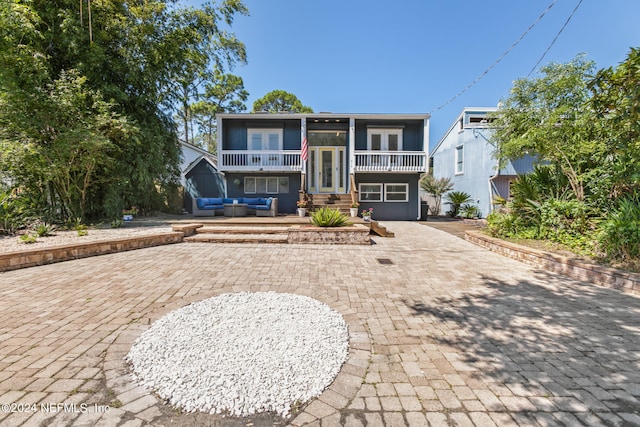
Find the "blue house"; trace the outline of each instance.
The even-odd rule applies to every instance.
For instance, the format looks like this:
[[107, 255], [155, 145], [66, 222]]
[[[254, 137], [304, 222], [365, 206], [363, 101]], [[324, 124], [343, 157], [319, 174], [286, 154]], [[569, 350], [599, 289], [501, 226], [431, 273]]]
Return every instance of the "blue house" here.
[[420, 216], [419, 189], [418, 180], [427, 171], [429, 114], [390, 114], [278, 113], [230, 113], [217, 115], [218, 170], [225, 174], [227, 197], [278, 197], [279, 213], [295, 213], [297, 201], [302, 198], [309, 199], [314, 207], [321, 206], [327, 200], [343, 201], [348, 206], [353, 201], [358, 201], [361, 210], [373, 208], [373, 218], [381, 220], [417, 220]]
[[[510, 184], [518, 175], [530, 172], [533, 168], [533, 159], [528, 156], [515, 160], [509, 161], [504, 168], [498, 169], [498, 162], [494, 157], [495, 147], [490, 141], [492, 131], [489, 125], [488, 113], [495, 112], [498, 108], [484, 107], [480, 108], [465, 108], [438, 143], [429, 156], [434, 178], [448, 177], [453, 181], [455, 191], [463, 191], [471, 195], [474, 205], [478, 207], [482, 217], [486, 217], [494, 208], [494, 197], [499, 196], [505, 199], [509, 199]], [[442, 204], [443, 211], [448, 210], [448, 205]]]

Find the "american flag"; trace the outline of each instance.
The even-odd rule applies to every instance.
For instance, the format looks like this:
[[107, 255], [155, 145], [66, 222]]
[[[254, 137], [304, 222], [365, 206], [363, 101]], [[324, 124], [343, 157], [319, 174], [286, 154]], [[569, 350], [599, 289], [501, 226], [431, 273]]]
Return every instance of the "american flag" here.
[[303, 161], [307, 161], [308, 157], [308, 142], [306, 137], [304, 137], [302, 141], [301, 152], [301, 158]]

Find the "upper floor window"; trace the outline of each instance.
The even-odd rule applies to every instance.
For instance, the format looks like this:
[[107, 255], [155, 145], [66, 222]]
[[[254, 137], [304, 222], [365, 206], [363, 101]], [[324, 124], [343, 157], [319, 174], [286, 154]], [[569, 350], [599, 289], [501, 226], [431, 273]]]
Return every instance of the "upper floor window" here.
[[262, 150], [277, 151], [282, 150], [283, 144], [283, 129], [248, 129], [248, 150]]
[[482, 114], [470, 114], [466, 116], [466, 120], [465, 127], [487, 127], [495, 120], [493, 117], [489, 117], [484, 113]]
[[368, 151], [402, 151], [402, 129], [384, 129], [370, 128], [367, 130], [368, 142]]
[[462, 174], [463, 172], [464, 160], [464, 156], [463, 145], [460, 145], [456, 147], [455, 152], [455, 173], [458, 174]]

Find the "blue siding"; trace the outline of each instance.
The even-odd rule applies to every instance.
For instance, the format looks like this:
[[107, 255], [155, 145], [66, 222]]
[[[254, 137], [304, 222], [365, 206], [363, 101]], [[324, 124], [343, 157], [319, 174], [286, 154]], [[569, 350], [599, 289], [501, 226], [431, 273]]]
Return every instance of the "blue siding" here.
[[[491, 210], [491, 196], [489, 184], [489, 179], [496, 174], [497, 161], [493, 157], [494, 148], [485, 138], [489, 139], [489, 129], [475, 129], [475, 135], [473, 129], [466, 129], [459, 131], [457, 127], [451, 131], [432, 155], [433, 161], [433, 174], [435, 178], [448, 177], [452, 179], [455, 191], [463, 191], [471, 195], [473, 202], [480, 210], [482, 216], [486, 216]], [[464, 158], [463, 171], [460, 175], [455, 173], [456, 161], [456, 147], [462, 145]], [[450, 207], [443, 201], [441, 214], [447, 212]]]
[[[496, 188], [503, 197], [508, 196], [508, 185], [509, 179], [521, 174], [531, 171], [533, 162], [530, 156], [508, 162], [506, 166], [499, 171], [499, 178], [494, 178], [492, 187], [489, 180], [497, 174], [498, 163], [494, 156], [495, 148], [490, 142], [492, 129], [486, 127], [465, 125], [461, 130], [458, 124], [460, 117], [459, 117], [431, 155], [433, 162], [433, 174], [435, 178], [450, 177], [453, 183], [455, 191], [463, 191], [471, 195], [473, 202], [480, 210], [483, 217], [491, 212], [492, 204], [492, 198]], [[463, 147], [464, 162], [462, 173], [456, 175], [456, 149], [459, 145]], [[482, 115], [484, 111], [474, 110], [465, 110], [461, 116], [465, 118], [470, 115]], [[441, 214], [443, 214], [451, 208], [443, 202]]]
[[192, 199], [199, 197], [223, 197], [225, 192], [224, 185], [224, 179], [223, 175], [217, 172], [206, 160], [202, 159], [195, 167], [193, 167], [185, 177], [184, 209], [188, 212], [192, 214]]
[[373, 208], [373, 220], [416, 220], [418, 217], [418, 188], [419, 174], [386, 174], [364, 173], [359, 173], [355, 175], [357, 187], [361, 183], [408, 183], [409, 198], [409, 202], [360, 202], [360, 210]]
[[423, 131], [424, 127], [422, 123], [419, 124], [411, 123], [406, 125], [403, 131], [403, 151], [423, 151], [423, 146], [422, 142], [423, 140]]
[[515, 160], [509, 161], [505, 168], [501, 169], [500, 174], [503, 175], [514, 175], [525, 174], [529, 172], [533, 169], [534, 162], [534, 158], [530, 156], [526, 156]]
[[424, 123], [415, 121], [378, 121], [356, 120], [356, 135], [355, 150], [367, 150], [367, 127], [371, 126], [395, 128], [402, 126], [403, 151], [423, 151], [424, 143]]
[[284, 127], [283, 140], [283, 150], [299, 150], [301, 147], [301, 123], [299, 119], [294, 121], [286, 121], [283, 123]]
[[301, 147], [301, 124], [299, 120], [224, 120], [223, 130], [222, 148], [226, 150], [247, 150], [247, 129], [252, 128], [266, 128], [283, 129], [283, 150], [299, 150]]
[[[249, 172], [245, 173], [226, 173], [227, 185], [227, 197], [278, 197], [278, 213], [285, 213], [294, 214], [297, 208], [296, 203], [298, 200], [298, 192], [301, 182], [300, 174], [296, 173], [283, 173], [263, 174], [256, 172]], [[289, 177], [289, 193], [285, 194], [283, 193], [274, 194], [268, 193], [252, 193], [248, 194], [244, 192], [244, 180], [245, 176], [276, 176], [280, 177], [285, 176]], [[238, 185], [234, 182], [238, 180]]]

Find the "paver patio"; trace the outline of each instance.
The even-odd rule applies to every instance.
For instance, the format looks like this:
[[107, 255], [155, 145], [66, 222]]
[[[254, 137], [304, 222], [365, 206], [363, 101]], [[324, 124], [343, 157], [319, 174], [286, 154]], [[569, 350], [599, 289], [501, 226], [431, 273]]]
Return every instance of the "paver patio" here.
[[[640, 298], [541, 271], [475, 246], [449, 234], [418, 223], [396, 222], [387, 224], [397, 237], [376, 239], [371, 247], [349, 246], [242, 244], [176, 244], [0, 273], [0, 425], [153, 426], [170, 425], [261, 426], [286, 424], [274, 416], [234, 419], [204, 414], [179, 414], [131, 381], [122, 359], [137, 336], [155, 320], [175, 308], [222, 293], [241, 291], [291, 292], [316, 298], [342, 313], [349, 326], [352, 339], [351, 357], [331, 387], [288, 422], [295, 425], [335, 426], [522, 425], [640, 425]], [[35, 406], [5, 406], [12, 403]]]

